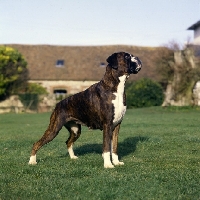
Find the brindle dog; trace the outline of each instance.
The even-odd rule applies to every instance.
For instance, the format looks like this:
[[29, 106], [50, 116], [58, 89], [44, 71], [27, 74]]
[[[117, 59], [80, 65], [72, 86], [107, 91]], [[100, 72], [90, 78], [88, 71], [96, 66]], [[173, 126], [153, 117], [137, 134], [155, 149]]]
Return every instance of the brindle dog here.
[[120, 125], [126, 110], [126, 98], [124, 90], [125, 83], [130, 74], [136, 74], [140, 71], [142, 64], [139, 58], [125, 52], [119, 52], [113, 54], [107, 58], [108, 65], [107, 65], [105, 73], [101, 81], [91, 86], [86, 90], [69, 97], [59, 102], [52, 113], [50, 119], [50, 123], [47, 129], [41, 139], [33, 145], [29, 164], [37, 164], [36, 159], [36, 153], [42, 146], [50, 142], [56, 137], [63, 126], [69, 131], [70, 135], [66, 143], [69, 154], [71, 159], [76, 159], [73, 149], [74, 142], [78, 139], [81, 134], [81, 125], [85, 125], [92, 129], [98, 129], [103, 130], [103, 150], [104, 168], [112, 168], [116, 165], [123, 165], [124, 163], [119, 161], [117, 153], [118, 136]]

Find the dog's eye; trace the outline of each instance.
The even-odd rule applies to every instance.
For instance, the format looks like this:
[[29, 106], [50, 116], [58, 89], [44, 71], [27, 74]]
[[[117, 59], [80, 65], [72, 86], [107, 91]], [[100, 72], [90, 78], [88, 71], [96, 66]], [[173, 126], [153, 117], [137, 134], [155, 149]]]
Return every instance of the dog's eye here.
[[127, 55], [126, 54], [125, 59], [129, 59], [129, 56]]

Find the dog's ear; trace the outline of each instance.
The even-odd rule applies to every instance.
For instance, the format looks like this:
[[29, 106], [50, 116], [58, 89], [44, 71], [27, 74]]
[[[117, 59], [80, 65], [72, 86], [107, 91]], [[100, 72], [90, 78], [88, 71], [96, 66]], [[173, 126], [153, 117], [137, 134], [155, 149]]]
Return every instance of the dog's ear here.
[[117, 69], [118, 69], [118, 62], [117, 57], [117, 53], [115, 53], [113, 54], [107, 58], [107, 61], [112, 68]]

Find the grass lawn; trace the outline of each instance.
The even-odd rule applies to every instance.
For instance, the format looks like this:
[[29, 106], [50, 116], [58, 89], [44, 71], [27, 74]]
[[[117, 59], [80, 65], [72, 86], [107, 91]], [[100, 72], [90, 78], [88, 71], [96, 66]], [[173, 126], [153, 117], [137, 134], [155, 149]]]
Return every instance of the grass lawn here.
[[90, 130], [83, 126], [81, 138], [75, 143], [74, 150], [79, 159], [75, 160], [70, 160], [66, 148], [65, 142], [68, 136], [68, 132], [63, 128], [58, 136], [50, 143], [38, 151], [37, 157], [38, 165], [29, 167], [28, 163], [32, 144], [38, 140], [44, 132], [49, 122], [50, 113], [36, 114], [0, 114], [0, 199], [49, 199], [67, 199], [71, 200], [76, 199], [92, 199], [96, 200], [100, 199], [104, 199], [108, 200], [113, 199], [152, 199], [157, 200], [174, 199], [195, 200], [200, 199], [200, 108], [173, 108], [169, 108], [153, 107], [151, 108], [145, 108], [128, 110], [122, 123], [119, 138], [119, 157], [126, 164], [123, 166], [118, 166], [113, 169], [104, 169], [101, 155], [102, 151], [102, 132], [97, 130]]

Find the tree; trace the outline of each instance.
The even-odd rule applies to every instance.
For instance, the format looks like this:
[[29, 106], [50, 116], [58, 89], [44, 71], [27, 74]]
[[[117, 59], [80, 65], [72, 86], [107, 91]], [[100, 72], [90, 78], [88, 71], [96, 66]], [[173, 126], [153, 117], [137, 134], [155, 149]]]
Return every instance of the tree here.
[[4, 99], [12, 94], [16, 93], [20, 90], [22, 90], [26, 87], [27, 83], [28, 75], [27, 63], [21, 54], [16, 50], [10, 47], [4, 46], [0, 46], [0, 100]]
[[165, 88], [165, 99], [163, 103], [163, 106], [167, 106], [171, 105], [178, 106], [185, 106], [192, 105], [193, 103], [193, 89], [196, 83], [200, 78], [200, 73], [199, 62], [195, 59], [194, 54], [192, 49], [188, 48], [187, 48], [183, 50], [171, 49], [165, 49], [165, 53], [161, 53], [159, 58], [157, 59], [158, 71], [162, 73], [162, 77], [161, 81]]

